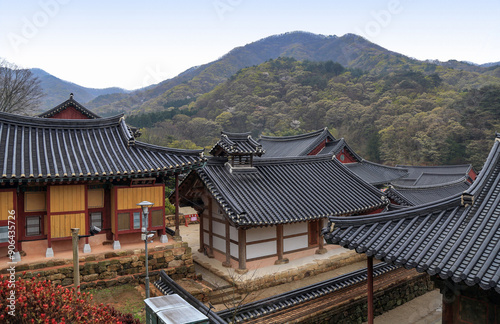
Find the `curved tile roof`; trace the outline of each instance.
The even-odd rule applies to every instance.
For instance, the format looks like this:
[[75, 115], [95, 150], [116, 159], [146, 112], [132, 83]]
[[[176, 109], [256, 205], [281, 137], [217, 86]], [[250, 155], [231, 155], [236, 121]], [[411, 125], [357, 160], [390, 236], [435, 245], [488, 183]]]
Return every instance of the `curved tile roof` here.
[[35, 179], [62, 180], [81, 180], [88, 177], [140, 177], [178, 172], [182, 169], [186, 170], [202, 166], [206, 159], [202, 155], [201, 150], [180, 150], [156, 146], [136, 141], [132, 133], [121, 115], [115, 117], [80, 120], [53, 119], [21, 116], [0, 112], [0, 182], [13, 181], [31, 181]]
[[260, 156], [266, 152], [263, 149], [261, 144], [256, 141], [252, 138], [250, 133], [237, 133], [221, 132], [221, 138], [214, 146], [209, 153], [214, 156], [218, 156], [223, 152], [227, 155], [255, 155]]
[[335, 141], [335, 137], [325, 128], [316, 131], [300, 135], [276, 137], [270, 136], [261, 136], [258, 141], [266, 151], [266, 158], [273, 157], [280, 157], [303, 156], [308, 154], [322, 142], [328, 139], [330, 141]]
[[[301, 157], [262, 159], [254, 162], [254, 172], [248, 173], [233, 172], [224, 158], [210, 158], [207, 164], [204, 168], [197, 171], [199, 177], [227, 214], [231, 223], [238, 227], [262, 226], [303, 221], [322, 218], [334, 215], [349, 215], [362, 213], [385, 206], [388, 202], [384, 194], [379, 190], [365, 182], [347, 169], [338, 161], [330, 155]], [[188, 189], [181, 184], [181, 192]], [[195, 177], [193, 171], [188, 177]]]
[[408, 170], [408, 177], [394, 181], [394, 184], [405, 186], [416, 186], [435, 185], [458, 181], [467, 176], [472, 169], [472, 165], [468, 164], [464, 165], [454, 165], [432, 166], [415, 166], [397, 165], [396, 167], [404, 168]]
[[415, 268], [420, 272], [425, 272], [471, 286], [478, 285], [483, 289], [493, 288], [500, 294], [500, 139], [497, 134], [497, 139], [479, 176], [466, 192], [436, 202], [389, 213], [374, 215], [370, 217], [352, 217], [346, 218], [330, 217], [329, 227], [322, 230], [328, 243], [341, 245], [384, 261], [411, 268]]
[[386, 166], [365, 160], [360, 161], [362, 162], [352, 163], [348, 163], [344, 165], [361, 178], [367, 182], [373, 185], [379, 185], [391, 183], [395, 180], [399, 179], [408, 175], [408, 171], [402, 168]]
[[448, 183], [430, 186], [402, 186], [394, 185], [386, 191], [389, 198], [402, 199], [406, 204], [411, 206], [420, 205], [456, 195], [463, 192], [469, 188], [471, 184], [463, 177], [461, 180]]
[[48, 118], [52, 117], [57, 114], [69, 107], [73, 107], [78, 111], [84, 115], [91, 119], [100, 118], [102, 118], [100, 116], [89, 110], [80, 104], [75, 100], [73, 98], [73, 94], [71, 94], [69, 99], [55, 107], [38, 115], [38, 117], [44, 118]]

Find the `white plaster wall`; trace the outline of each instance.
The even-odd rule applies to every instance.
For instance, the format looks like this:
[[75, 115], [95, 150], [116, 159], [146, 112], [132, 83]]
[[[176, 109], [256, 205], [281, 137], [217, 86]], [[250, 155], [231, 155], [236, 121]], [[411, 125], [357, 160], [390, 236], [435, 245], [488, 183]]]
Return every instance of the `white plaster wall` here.
[[222, 252], [223, 253], [225, 253], [225, 244], [226, 244], [225, 240], [222, 239], [214, 236], [213, 239], [213, 247], [218, 250]]
[[238, 241], [238, 230], [234, 227], [230, 226], [230, 239], [236, 241]]
[[268, 227], [256, 228], [248, 229], [246, 234], [247, 242], [252, 242], [262, 240], [271, 239], [276, 238], [276, 227], [274, 226], [270, 226]]
[[223, 220], [224, 218], [221, 212], [223, 210], [219, 210], [219, 205], [216, 200], [212, 200], [212, 217], [218, 219]]
[[230, 244], [230, 252], [231, 256], [232, 256], [236, 258], [240, 257], [239, 256], [239, 249], [237, 244], [231, 243]]
[[283, 225], [283, 230], [284, 236], [292, 235], [301, 233], [305, 233], [308, 232], [307, 223], [308, 222], [298, 222], [300, 223], [287, 224]]
[[296, 250], [309, 247], [308, 246], [308, 235], [302, 235], [304, 236], [300, 236], [289, 238], [284, 239], [284, 252], [287, 252]]
[[224, 237], [226, 236], [225, 229], [225, 224], [220, 223], [215, 221], [213, 221], [213, 233], [220, 235]]
[[277, 250], [276, 241], [270, 241], [272, 242], [267, 242], [263, 243], [247, 245], [246, 247], [247, 249], [247, 259], [249, 259], [266, 256], [275, 255]]
[[208, 217], [202, 217], [203, 225], [204, 229], [207, 230], [209, 229], [209, 221]]
[[208, 233], [204, 233], [204, 244], [207, 244], [208, 246], [209, 242], [209, 235]]

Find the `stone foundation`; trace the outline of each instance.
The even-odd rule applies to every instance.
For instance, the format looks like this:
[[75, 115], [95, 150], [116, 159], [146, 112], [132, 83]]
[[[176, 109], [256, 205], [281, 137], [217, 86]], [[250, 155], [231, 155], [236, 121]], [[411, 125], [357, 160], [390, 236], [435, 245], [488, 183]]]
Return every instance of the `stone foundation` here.
[[353, 251], [348, 251], [339, 255], [329, 259], [325, 259], [315, 260], [302, 266], [268, 275], [260, 276], [255, 274], [253, 270], [248, 271], [246, 275], [234, 275], [234, 269], [222, 271], [217, 268], [213, 267], [208, 263], [203, 262], [199, 259], [196, 259], [196, 263], [218, 276], [229, 282], [235, 282], [238, 292], [244, 292], [253, 291], [299, 280], [310, 276], [314, 276], [321, 273], [339, 268], [360, 261], [366, 260], [365, 254], [359, 254]]
[[[385, 288], [374, 293], [374, 315], [377, 316], [385, 312], [395, 308], [415, 298], [435, 289], [434, 283], [427, 274], [420, 274], [416, 276], [409, 278], [402, 283]], [[337, 323], [339, 324], [362, 323], [367, 321], [367, 301], [366, 296], [341, 306], [326, 310], [320, 313], [312, 314], [306, 318], [299, 319], [299, 323]], [[415, 314], [408, 314], [409, 318]]]
[[[144, 248], [135, 250], [121, 250], [97, 254], [80, 256], [80, 280], [82, 288], [108, 287], [125, 283], [135, 283], [144, 282], [145, 274], [145, 261]], [[154, 247], [148, 251], [148, 262], [150, 282], [154, 282], [157, 278], [161, 269], [165, 270], [169, 276], [175, 280], [183, 278], [196, 278], [191, 249], [186, 242], [177, 242], [172, 244]], [[50, 280], [55, 284], [65, 286], [73, 285], [73, 278], [74, 272], [72, 259], [63, 260], [53, 259], [48, 261], [20, 265], [16, 267], [16, 275], [25, 278], [29, 278], [40, 275], [39, 280]], [[0, 269], [0, 273], [6, 274], [8, 267]]]

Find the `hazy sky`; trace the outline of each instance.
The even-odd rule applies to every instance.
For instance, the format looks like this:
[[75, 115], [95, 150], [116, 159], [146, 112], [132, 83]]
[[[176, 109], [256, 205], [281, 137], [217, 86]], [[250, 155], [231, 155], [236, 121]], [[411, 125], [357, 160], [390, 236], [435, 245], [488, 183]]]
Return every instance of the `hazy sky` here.
[[232, 49], [271, 35], [299, 30], [328, 35], [358, 34], [388, 49], [417, 59], [462, 60], [483, 63], [500, 61], [500, 0], [455, 1], [401, 0], [340, 1], [332, 0], [186, 0], [143, 0], [139, 1], [91, 0], [0, 0], [0, 57], [24, 67], [38, 67], [62, 79], [88, 87], [99, 88], [113, 86], [135, 89], [170, 78], [191, 67], [215, 60]]

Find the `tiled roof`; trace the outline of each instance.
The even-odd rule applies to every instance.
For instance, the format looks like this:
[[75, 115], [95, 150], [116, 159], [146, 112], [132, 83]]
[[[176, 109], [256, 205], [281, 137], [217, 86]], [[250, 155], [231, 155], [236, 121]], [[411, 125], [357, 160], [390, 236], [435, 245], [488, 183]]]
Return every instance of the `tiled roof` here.
[[[317, 283], [263, 299], [218, 312], [217, 315], [223, 319], [237, 323], [243, 323], [251, 320], [255, 320], [261, 317], [281, 311], [290, 309], [294, 307], [300, 307], [300, 305], [308, 301], [338, 292], [343, 290], [352, 289], [352, 287], [367, 280], [367, 269], [364, 268]], [[373, 266], [373, 274], [374, 278], [387, 274], [397, 269], [397, 266], [380, 263]]]
[[433, 166], [415, 166], [397, 165], [397, 167], [403, 168], [408, 170], [408, 177], [392, 182], [397, 185], [412, 186], [417, 186], [434, 185], [447, 183], [460, 180], [465, 177], [467, 177], [472, 168], [470, 164], [464, 165], [455, 165]]
[[[463, 192], [469, 188], [471, 184], [465, 179], [449, 183], [430, 186], [399, 186], [395, 185], [390, 188], [386, 192], [389, 198], [396, 200], [397, 202], [412, 206], [420, 205], [449, 197]], [[399, 198], [403, 201], [398, 201]]]
[[496, 292], [500, 292], [500, 140], [497, 134], [497, 139], [479, 176], [463, 195], [459, 194], [436, 202], [392, 212], [364, 217], [357, 216], [348, 218], [330, 217], [329, 227], [322, 230], [328, 243], [341, 245], [384, 261], [411, 268], [416, 268], [420, 273], [425, 271], [431, 275], [438, 275], [443, 279], [450, 279], [457, 283], [464, 283], [470, 286], [478, 285], [483, 289], [495, 288]]
[[334, 141], [335, 139], [328, 130], [327, 127], [323, 129], [308, 133], [299, 135], [278, 137], [268, 136], [261, 136], [258, 141], [266, 151], [265, 158], [274, 157], [281, 157], [304, 156], [310, 153], [315, 148], [325, 140]]
[[20, 116], [6, 113], [0, 113], [0, 182], [34, 181], [42, 179], [62, 181], [83, 180], [89, 178], [140, 177], [166, 174], [201, 167], [206, 160], [201, 154], [201, 150], [180, 150], [156, 146], [136, 141], [132, 133], [121, 115], [107, 118], [71, 120]]
[[408, 171], [402, 168], [386, 166], [365, 160], [360, 161], [362, 162], [353, 163], [349, 163], [345, 164], [350, 170], [356, 174], [361, 178], [367, 182], [373, 185], [377, 185], [388, 184], [407, 175]]
[[75, 100], [73, 98], [73, 94], [71, 94], [69, 99], [57, 106], [49, 110], [38, 115], [38, 117], [45, 118], [49, 118], [59, 113], [68, 107], [73, 107], [78, 111], [89, 118], [90, 119], [101, 118], [100, 116], [96, 114], [84, 107]]
[[177, 283], [166, 274], [165, 270], [160, 270], [159, 279], [153, 283], [164, 295], [171, 295], [176, 294], [187, 302], [196, 309], [207, 316], [211, 324], [226, 324], [227, 322], [216, 313], [215, 313], [200, 301], [193, 296]]
[[[230, 221], [234, 226], [243, 227], [271, 225], [303, 221], [322, 218], [333, 215], [347, 215], [358, 214], [385, 206], [389, 202], [382, 192], [359, 178], [330, 155], [287, 158], [258, 159], [254, 164], [253, 172], [234, 172], [237, 168], [231, 169], [224, 158], [210, 158], [206, 166], [195, 173], [191, 172], [187, 179], [198, 176], [228, 215]], [[190, 189], [182, 185], [193, 181], [184, 181], [180, 188], [181, 193]]]
[[214, 156], [219, 156], [224, 152], [223, 156], [232, 155], [252, 155], [261, 156], [265, 152], [263, 149], [261, 144], [256, 141], [251, 137], [250, 133], [236, 133], [222, 132], [221, 138], [214, 146], [209, 153]]

